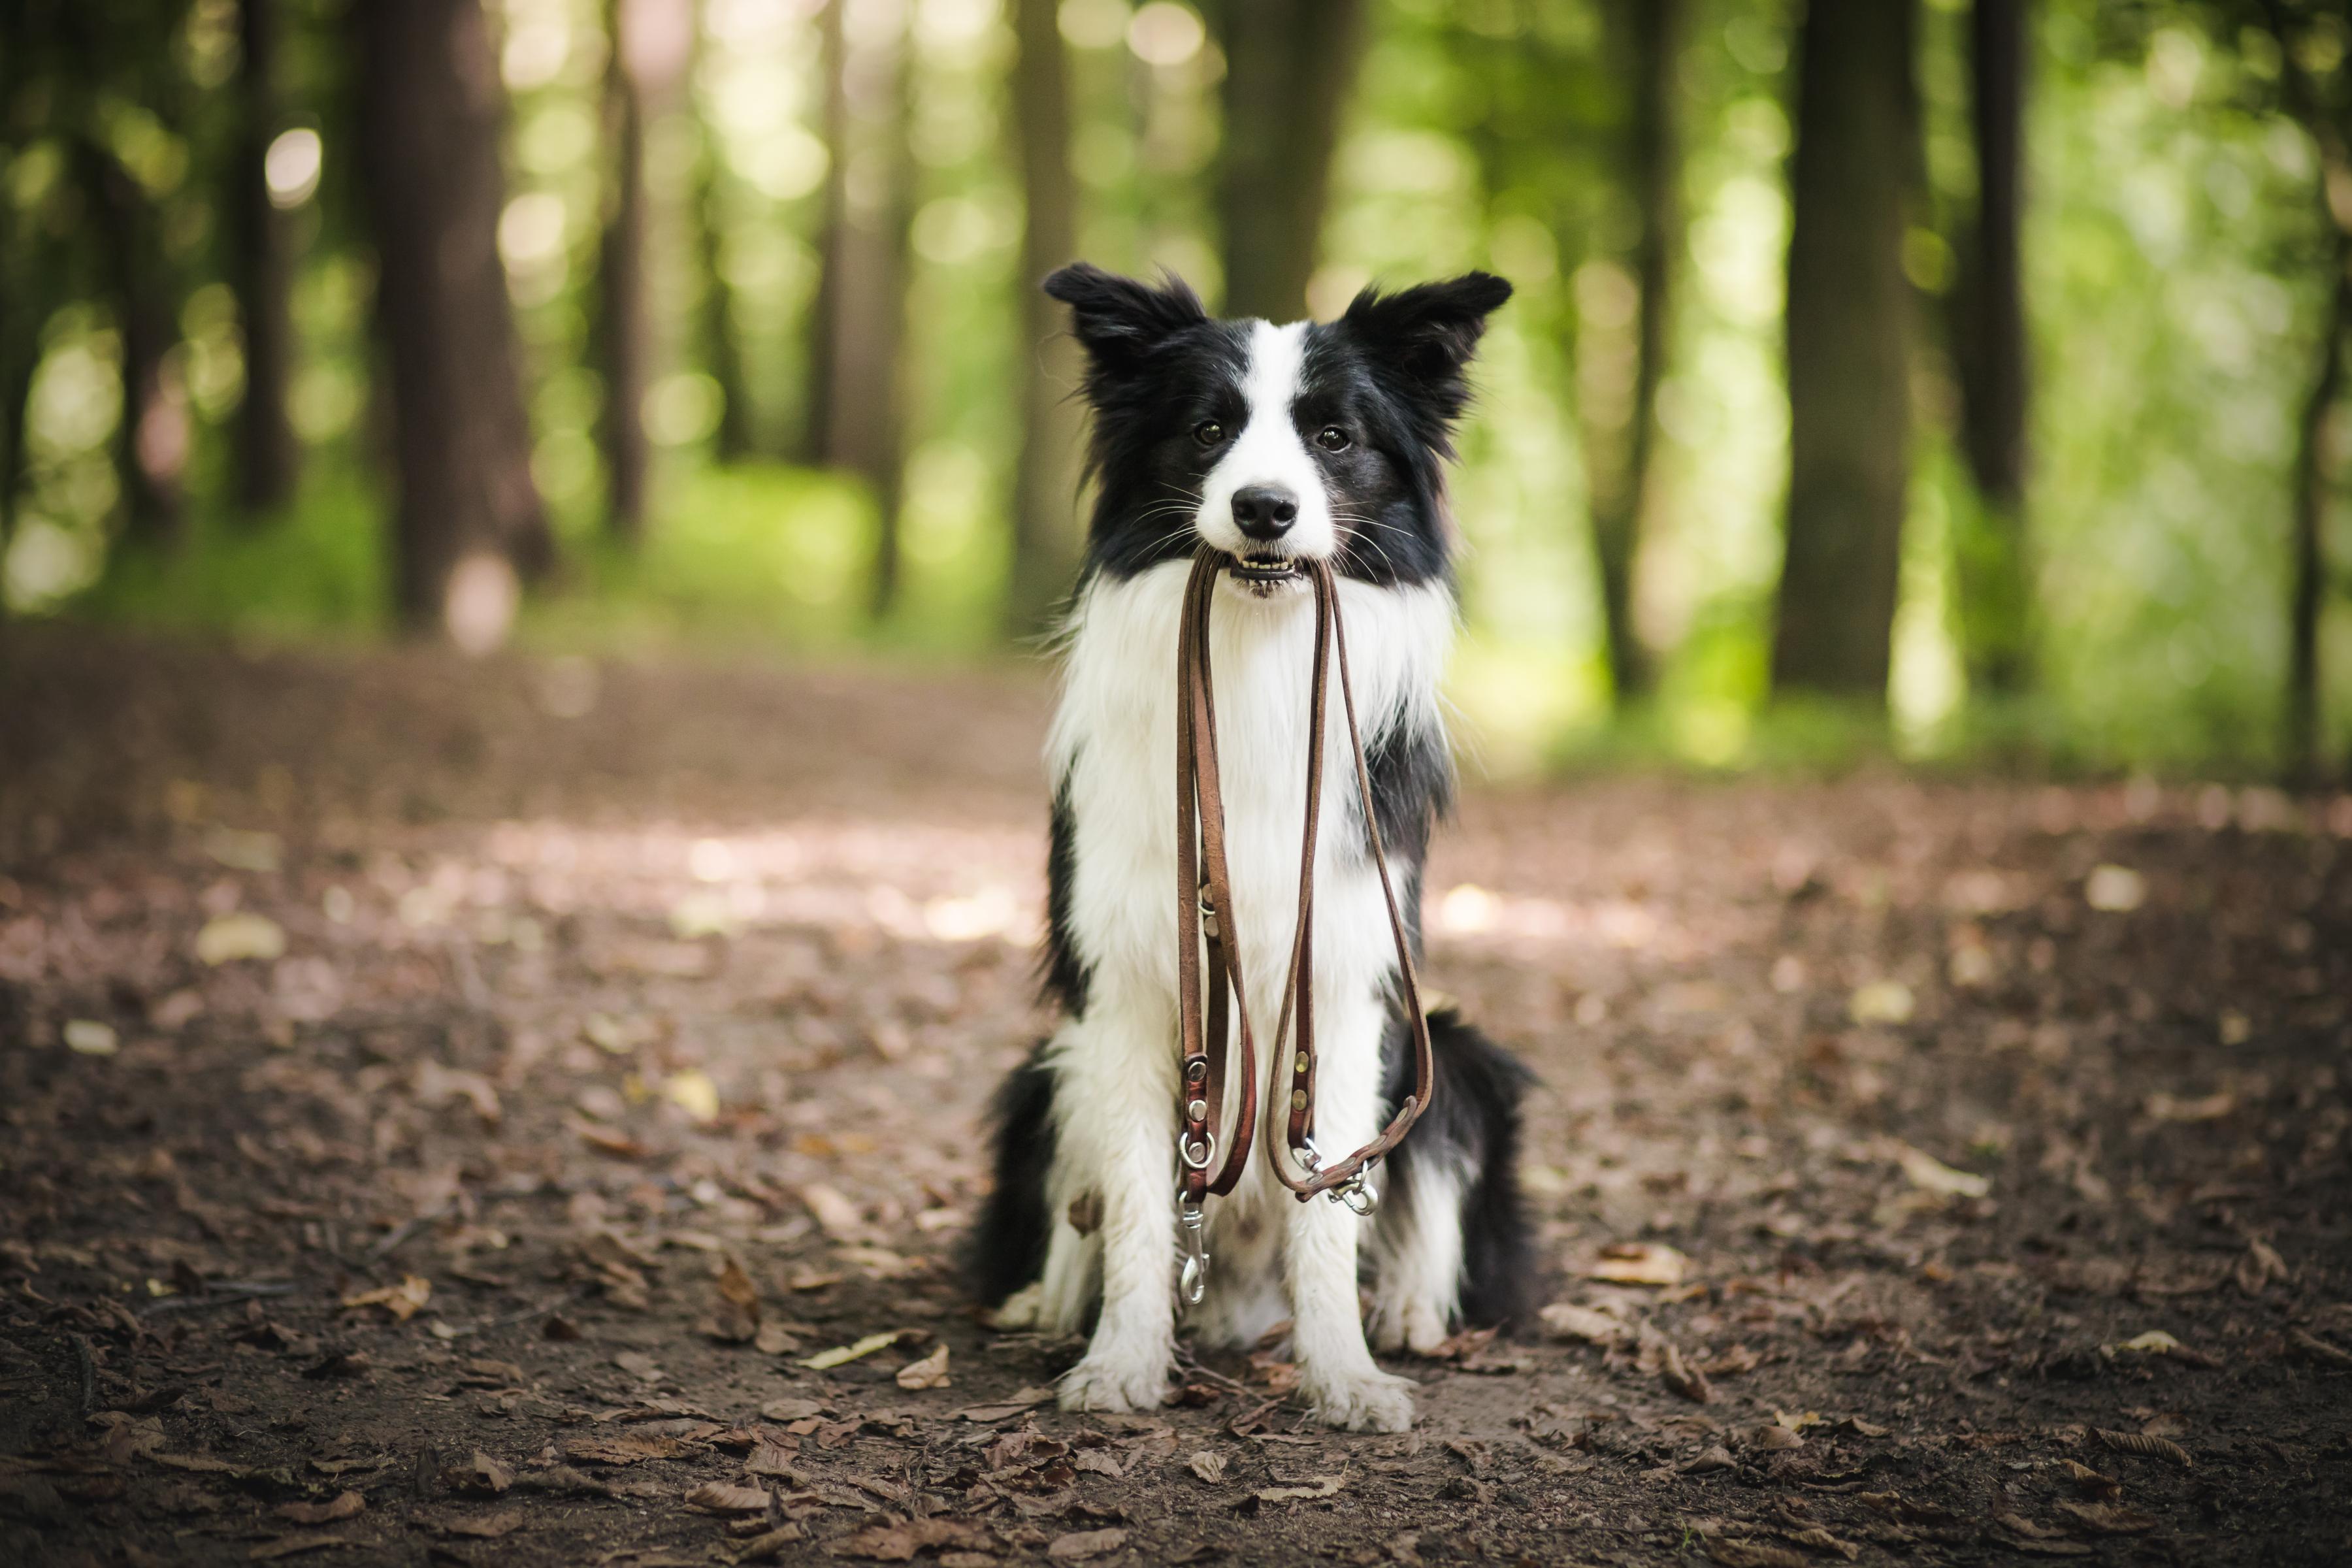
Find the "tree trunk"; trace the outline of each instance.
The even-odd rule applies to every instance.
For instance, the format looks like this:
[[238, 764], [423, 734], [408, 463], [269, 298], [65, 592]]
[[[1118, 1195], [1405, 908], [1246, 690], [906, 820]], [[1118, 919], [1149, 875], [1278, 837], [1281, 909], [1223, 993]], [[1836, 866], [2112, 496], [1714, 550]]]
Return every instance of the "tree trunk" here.
[[1885, 704], [1908, 470], [1910, 299], [1901, 259], [1906, 189], [1918, 131], [1911, 84], [1915, 0], [1811, 0], [1801, 32], [1788, 283], [1787, 339], [1791, 471], [1772, 676], [1777, 689]]
[[1997, 698], [2018, 695], [2030, 681], [2032, 591], [2024, 530], [2028, 399], [2027, 329], [2021, 270], [2022, 150], [2027, 47], [2026, 0], [1974, 0], [1971, 16], [1972, 124], [1979, 180], [1975, 219], [1960, 240], [1958, 288], [1954, 298], [1955, 356], [1962, 396], [1962, 445], [1979, 500], [1979, 515], [1960, 539], [1956, 554], [1964, 653], [1973, 686]]
[[1067, 158], [1070, 121], [1066, 67], [1055, 0], [1016, 0], [1017, 58], [1011, 84], [1026, 209], [1020, 268], [1023, 432], [1014, 487], [1013, 550], [1007, 602], [1008, 630], [1019, 637], [1045, 630], [1054, 606], [1066, 591], [1078, 551], [1077, 494], [1082, 458], [1082, 419], [1075, 394], [1082, 373], [1076, 346], [1040, 286], [1045, 276], [1075, 257], [1076, 194]]
[[398, 496], [394, 527], [396, 608], [404, 626], [419, 631], [446, 624], [451, 575], [461, 559], [479, 553], [503, 557], [526, 579], [552, 566], [553, 544], [530, 468], [531, 446], [506, 280], [495, 241], [504, 195], [499, 154], [502, 89], [479, 0], [406, 0], [405, 4], [363, 3], [350, 8], [358, 78], [357, 150], [379, 266], [377, 309], [388, 360]]
[[184, 396], [168, 356], [177, 341], [176, 310], [163, 271], [157, 216], [139, 182], [103, 143], [86, 134], [76, 141], [75, 149], [103, 252], [120, 339], [122, 405], [116, 437], [116, 468], [123, 496], [126, 538], [163, 544], [176, 540], [183, 519], [182, 480], [191, 437]]
[[722, 161], [714, 127], [706, 121], [700, 126], [701, 146], [692, 202], [696, 261], [701, 287], [698, 330], [703, 363], [720, 391], [721, 411], [715, 437], [715, 454], [721, 462], [740, 462], [758, 449], [741, 344], [734, 325], [731, 290], [722, 272], [725, 229]]
[[1304, 317], [1341, 121], [1369, 32], [1365, 0], [1222, 0], [1213, 11], [1227, 68], [1222, 93], [1224, 124], [1219, 196], [1226, 314], [1289, 321]]
[[1616, 0], [1610, 21], [1622, 33], [1622, 58], [1632, 73], [1633, 90], [1625, 141], [1626, 172], [1640, 225], [1628, 261], [1638, 290], [1632, 399], [1621, 430], [1594, 432], [1607, 439], [1608, 453], [1592, 466], [1592, 520], [1612, 675], [1620, 704], [1646, 694], [1654, 679], [1651, 660], [1633, 626], [1633, 576], [1643, 514], [1652, 499], [1657, 394], [1668, 358], [1674, 264], [1683, 234], [1678, 190], [1682, 168], [1676, 100], [1685, 14], [1684, 0]]
[[852, 0], [824, 0], [819, 17], [821, 73], [824, 81], [820, 130], [829, 157], [821, 198], [818, 280], [810, 303], [806, 330], [807, 347], [798, 456], [801, 462], [809, 467], [829, 466], [836, 459], [831, 448], [830, 411], [835, 381], [835, 357], [844, 243], [848, 219], [850, 139], [845, 13]]
[[889, 0], [833, 0], [824, 22], [829, 80], [826, 121], [835, 166], [828, 179], [821, 280], [814, 322], [809, 417], [817, 437], [812, 458], [864, 477], [876, 500], [878, 531], [869, 583], [869, 610], [878, 620], [895, 608], [900, 585], [899, 510], [904, 435], [900, 368], [913, 174], [908, 134], [909, 60], [903, 10]]
[[236, 87], [236, 127], [226, 205], [232, 276], [243, 336], [245, 389], [236, 422], [237, 495], [247, 513], [262, 514], [290, 501], [298, 477], [300, 449], [288, 414], [293, 342], [289, 308], [290, 258], [286, 220], [270, 200], [264, 161], [278, 130], [278, 110], [274, 83], [278, 27], [277, 0], [238, 0], [242, 59]]
[[645, 100], [629, 62], [630, 0], [613, 0], [608, 9], [610, 44], [604, 86], [604, 138], [611, 169], [599, 249], [597, 342], [604, 384], [602, 435], [607, 465], [607, 527], [615, 539], [633, 546], [642, 537], [649, 448], [642, 416], [648, 378], [648, 331], [646, 311], [646, 195], [644, 176]]
[[2290, 619], [2290, 662], [2285, 742], [2287, 770], [2295, 776], [2315, 780], [2324, 769], [2321, 753], [2319, 632], [2327, 574], [2323, 543], [2331, 479], [2327, 435], [2332, 415], [2343, 390], [2346, 336], [2352, 331], [2352, 236], [2338, 228], [2332, 250], [2335, 270], [2315, 374], [2298, 422], [2294, 459]]

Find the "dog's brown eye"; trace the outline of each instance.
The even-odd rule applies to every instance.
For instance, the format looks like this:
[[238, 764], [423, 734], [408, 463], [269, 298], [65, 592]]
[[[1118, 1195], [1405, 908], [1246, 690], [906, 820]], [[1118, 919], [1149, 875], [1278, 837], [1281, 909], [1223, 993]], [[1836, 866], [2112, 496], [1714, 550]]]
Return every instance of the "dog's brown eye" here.
[[1316, 438], [1317, 445], [1326, 451], [1335, 453], [1347, 449], [1352, 443], [1348, 433], [1337, 426], [1327, 426], [1318, 433]]
[[1217, 445], [1224, 438], [1223, 426], [1213, 420], [1202, 422], [1195, 427], [1192, 433], [1196, 441], [1205, 447]]

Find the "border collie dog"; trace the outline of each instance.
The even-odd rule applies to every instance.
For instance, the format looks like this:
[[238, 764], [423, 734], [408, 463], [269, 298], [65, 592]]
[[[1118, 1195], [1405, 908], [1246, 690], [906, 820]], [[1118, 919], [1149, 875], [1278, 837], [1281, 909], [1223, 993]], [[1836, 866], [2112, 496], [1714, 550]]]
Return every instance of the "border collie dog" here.
[[[1092, 1337], [1058, 1387], [1063, 1408], [1124, 1412], [1161, 1404], [1176, 1347], [1178, 1080], [1174, 786], [1179, 612], [1192, 556], [1202, 543], [1262, 568], [1318, 558], [1334, 567], [1377, 817], [1415, 946], [1426, 845], [1453, 784], [1438, 686], [1456, 616], [1443, 477], [1473, 350], [1510, 285], [1480, 272], [1388, 295], [1368, 290], [1329, 324], [1213, 320], [1180, 280], [1154, 287], [1077, 264], [1047, 279], [1087, 353], [1098, 499], [1067, 625], [1063, 692], [1046, 750], [1053, 790], [1045, 989], [1064, 1020], [998, 1093], [994, 1189], [975, 1239], [980, 1283], [999, 1326]], [[1446, 1007], [1433, 1013], [1433, 1103], [1380, 1173], [1381, 1205], [1368, 1221], [1335, 1201], [1299, 1201], [1275, 1181], [1261, 1149], [1233, 1193], [1206, 1202], [1207, 1295], [1183, 1320], [1206, 1341], [1248, 1346], [1288, 1319], [1303, 1392], [1320, 1420], [1350, 1429], [1404, 1430], [1412, 1421], [1412, 1384], [1372, 1360], [1358, 1285], [1370, 1285], [1371, 1339], [1384, 1350], [1432, 1351], [1460, 1323], [1503, 1323], [1524, 1310], [1532, 1256], [1515, 1171], [1524, 1068]], [[1288, 1081], [1275, 1016], [1296, 922], [1315, 613], [1311, 591], [1297, 574], [1271, 583], [1217, 579], [1209, 629], [1234, 904], [1225, 938], [1238, 942], [1260, 1058], [1259, 1102]], [[1313, 907], [1318, 1143], [1332, 1159], [1371, 1140], [1412, 1087], [1412, 1059], [1390, 928], [1337, 694], [1333, 694]], [[1280, 1115], [1261, 1114], [1259, 1142], [1279, 1141]]]

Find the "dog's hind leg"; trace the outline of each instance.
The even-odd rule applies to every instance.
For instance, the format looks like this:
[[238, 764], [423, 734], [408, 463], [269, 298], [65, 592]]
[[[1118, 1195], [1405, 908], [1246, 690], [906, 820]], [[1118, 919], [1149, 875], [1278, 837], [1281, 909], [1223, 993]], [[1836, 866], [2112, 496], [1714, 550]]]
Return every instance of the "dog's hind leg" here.
[[1461, 1289], [1464, 1261], [1462, 1215], [1463, 1175], [1458, 1151], [1426, 1142], [1419, 1130], [1391, 1155], [1373, 1237], [1374, 1285], [1370, 1324], [1375, 1344], [1383, 1352], [1409, 1351], [1424, 1355], [1437, 1350], [1450, 1332]]
[[1156, 1408], [1162, 1401], [1174, 1352], [1174, 1162], [1176, 1068], [1172, 997], [1150, 993], [1120, 994], [1099, 984], [1086, 1017], [1067, 1024], [1048, 1058], [1056, 1078], [1055, 1105], [1057, 1142], [1056, 1195], [1064, 1205], [1046, 1266], [1045, 1310], [1062, 1321], [1079, 1281], [1078, 1249], [1069, 1249], [1071, 1273], [1057, 1278], [1052, 1253], [1063, 1252], [1063, 1237], [1078, 1238], [1067, 1211], [1080, 1205], [1098, 1224], [1088, 1242], [1100, 1249], [1101, 1310], [1087, 1353], [1061, 1380], [1059, 1400], [1065, 1410], [1123, 1411]]

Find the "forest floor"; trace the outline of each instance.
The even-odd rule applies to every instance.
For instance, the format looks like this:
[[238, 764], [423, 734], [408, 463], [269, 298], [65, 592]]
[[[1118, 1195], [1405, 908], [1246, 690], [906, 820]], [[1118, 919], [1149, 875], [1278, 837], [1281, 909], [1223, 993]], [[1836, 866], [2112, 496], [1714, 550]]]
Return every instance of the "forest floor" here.
[[1045, 1396], [1078, 1347], [985, 1327], [953, 1262], [982, 1191], [984, 1096], [1043, 1026], [1031, 976], [1042, 898], [1041, 681], [1029, 678], [450, 658], [420, 652], [267, 654], [20, 629], [0, 652], [0, 1552], [13, 1563], [691, 1564], [748, 1561], [1694, 1563], [2335, 1563], [2352, 1557], [2352, 800], [2148, 784], [2063, 787], [1870, 774], [1823, 784], [1621, 776], [1470, 793], [1430, 876], [1433, 980], [1538, 1070], [1528, 1154], [1552, 1306], [1530, 1331], [1392, 1365], [1421, 1383], [1421, 1422], [1407, 1436], [1335, 1436], [1306, 1423], [1281, 1347], [1188, 1360], [1180, 1394], [1148, 1417], [1066, 1416]]

